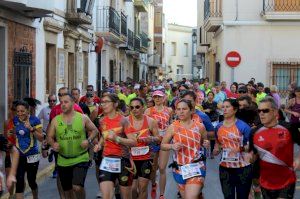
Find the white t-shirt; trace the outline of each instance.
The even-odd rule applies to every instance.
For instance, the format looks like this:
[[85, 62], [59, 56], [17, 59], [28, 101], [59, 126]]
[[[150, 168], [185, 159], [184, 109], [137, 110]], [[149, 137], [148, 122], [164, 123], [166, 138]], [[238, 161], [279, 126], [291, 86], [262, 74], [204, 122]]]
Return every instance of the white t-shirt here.
[[43, 131], [46, 132], [49, 122], [49, 118], [51, 110], [49, 106], [45, 107], [40, 111], [40, 113], [38, 114], [38, 118], [43, 121]]

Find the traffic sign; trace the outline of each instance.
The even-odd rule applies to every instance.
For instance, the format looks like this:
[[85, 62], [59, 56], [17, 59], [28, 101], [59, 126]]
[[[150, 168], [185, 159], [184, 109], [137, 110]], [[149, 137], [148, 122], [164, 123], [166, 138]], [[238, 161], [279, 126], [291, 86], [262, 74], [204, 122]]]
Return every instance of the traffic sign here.
[[241, 57], [239, 53], [235, 51], [232, 51], [227, 54], [225, 59], [228, 66], [233, 67], [237, 67], [241, 62]]

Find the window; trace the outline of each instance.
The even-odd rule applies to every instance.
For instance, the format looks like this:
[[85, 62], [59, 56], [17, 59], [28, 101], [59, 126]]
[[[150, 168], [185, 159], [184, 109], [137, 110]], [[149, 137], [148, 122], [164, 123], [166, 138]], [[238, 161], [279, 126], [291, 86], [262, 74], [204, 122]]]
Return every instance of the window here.
[[187, 57], [188, 57], [188, 43], [184, 43], [184, 56]]
[[155, 45], [157, 51], [157, 55], [158, 53], [160, 55], [162, 51], [160, 50], [162, 50], [161, 47], [161, 42], [156, 42]]
[[160, 12], [156, 12], [158, 13], [155, 13], [155, 27], [162, 27], [162, 16]]
[[279, 93], [281, 97], [285, 97], [288, 93], [288, 86], [291, 82], [295, 82], [298, 85], [300, 85], [300, 63], [273, 63], [272, 66], [272, 74], [271, 78], [272, 80], [272, 84], [277, 86], [278, 88]]
[[199, 32], [199, 44], [203, 43], [202, 42], [202, 27], [200, 27]]
[[172, 42], [171, 45], [171, 54], [172, 56], [176, 56], [176, 42]]

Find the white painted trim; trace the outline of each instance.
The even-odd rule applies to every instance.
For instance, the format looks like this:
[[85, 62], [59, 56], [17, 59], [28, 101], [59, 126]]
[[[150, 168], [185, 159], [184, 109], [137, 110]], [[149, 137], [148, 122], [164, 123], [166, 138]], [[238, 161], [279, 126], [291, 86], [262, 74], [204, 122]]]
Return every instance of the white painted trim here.
[[4, 86], [5, 90], [5, 120], [9, 119], [8, 118], [8, 79], [7, 81], [8, 73], [8, 67], [7, 69], [8, 65], [8, 32], [7, 28], [8, 30], [7, 24], [4, 23], [0, 21], [0, 26], [2, 26], [5, 30], [5, 42], [4, 40], [5, 46], [5, 53], [4, 57], [5, 57], [4, 61], [5, 69], [4, 68], [5, 72], [5, 82], [4, 80], [5, 84]]
[[276, 22], [260, 21], [223, 21], [224, 26], [271, 26], [269, 25], [276, 26], [295, 26], [300, 25], [300, 22]]

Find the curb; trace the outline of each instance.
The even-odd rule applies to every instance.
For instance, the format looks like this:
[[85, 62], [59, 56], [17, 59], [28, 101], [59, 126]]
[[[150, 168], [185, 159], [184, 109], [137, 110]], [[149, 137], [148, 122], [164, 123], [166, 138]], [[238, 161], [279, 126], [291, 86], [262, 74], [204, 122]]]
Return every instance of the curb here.
[[[44, 180], [54, 168], [55, 166], [54, 162], [53, 164], [50, 165], [44, 168], [44, 169], [37, 173], [37, 177], [36, 178], [37, 184], [38, 184]], [[25, 197], [27, 193], [31, 191], [29, 186], [28, 185], [27, 179], [26, 181], [25, 179], [26, 187], [24, 193], [24, 197]], [[10, 198], [9, 197], [9, 193], [4, 194], [1, 198], [6, 199]]]

